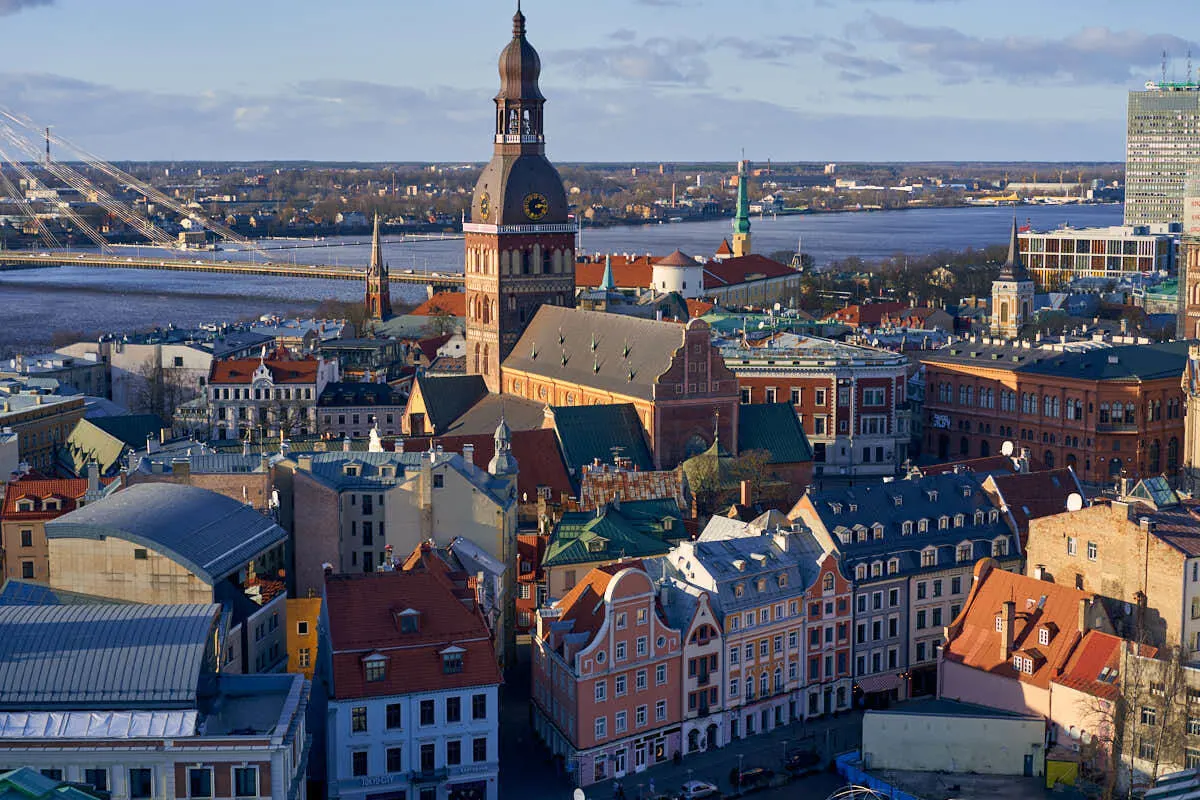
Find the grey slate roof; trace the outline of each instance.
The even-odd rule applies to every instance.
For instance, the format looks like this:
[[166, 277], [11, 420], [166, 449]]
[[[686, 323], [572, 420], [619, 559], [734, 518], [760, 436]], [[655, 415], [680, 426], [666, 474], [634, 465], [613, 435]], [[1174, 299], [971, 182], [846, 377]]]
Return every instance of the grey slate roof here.
[[1157, 344], [1108, 347], [1094, 347], [1081, 351], [1062, 352], [1043, 347], [1024, 348], [1010, 343], [958, 342], [936, 350], [923, 352], [920, 357], [923, 362], [969, 365], [990, 369], [1091, 380], [1149, 380], [1182, 375], [1186, 364], [1189, 341], [1182, 340]]
[[685, 328], [680, 324], [543, 304], [502, 366], [506, 369], [515, 369], [566, 382], [645, 399], [652, 399], [656, 379], [670, 367], [674, 353], [683, 345]]
[[213, 604], [171, 605], [64, 605], [0, 607], [0, 708], [32, 710], [50, 707], [119, 709], [194, 705], [201, 673], [220, 617], [220, 607]]
[[[980, 476], [973, 473], [946, 473], [921, 478], [813, 492], [809, 496], [822, 524], [833, 538], [849, 575], [858, 564], [896, 557], [899, 561], [898, 573], [882, 575], [884, 580], [924, 571], [934, 571], [959, 564], [956, 547], [960, 542], [969, 541], [972, 546], [970, 565], [980, 558], [992, 556], [991, 542], [1000, 536], [1007, 540], [1008, 558], [1019, 558], [1020, 544], [984, 490]], [[936, 547], [936, 565], [922, 568], [920, 552], [931, 546]], [[955, 528], [953, 521], [957, 513], [964, 516], [964, 526]], [[918, 521], [928, 519], [928, 532], [920, 534]], [[948, 527], [942, 531], [938, 527], [941, 516], [948, 517]], [[875, 538], [873, 527], [878, 523], [882, 526], [882, 538]], [[849, 542], [840, 541], [839, 530], [850, 532]], [[982, 524], [975, 524], [975, 511], [983, 511]], [[911, 533], [903, 534], [904, 521], [912, 522]], [[865, 540], [860, 542], [856, 525], [865, 530]], [[992, 522], [991, 511], [997, 511], [997, 520]]]
[[[311, 475], [329, 487], [342, 491], [354, 489], [387, 489], [405, 481], [408, 477], [420, 470], [423, 452], [403, 452], [335, 451], [331, 452], [295, 453], [290, 456], [293, 460], [303, 456], [312, 458]], [[506, 502], [507, 482], [497, 478], [480, 466], [468, 464], [459, 453], [443, 452], [438, 457], [433, 469], [453, 469], [480, 490], [491, 495], [493, 500], [502, 504]], [[396, 465], [395, 477], [384, 476], [382, 466]], [[358, 467], [356, 476], [346, 474], [345, 465], [353, 463]]]
[[635, 468], [641, 470], [654, 470], [655, 466], [641, 421], [632, 403], [580, 406], [561, 406], [552, 408], [554, 426], [566, 464], [574, 480], [578, 482], [581, 466], [593, 464], [596, 458], [606, 465], [612, 462], [615, 448], [620, 448], [620, 455], [631, 460]]
[[116, 537], [146, 546], [172, 558], [210, 585], [240, 569], [263, 552], [286, 540], [288, 533], [270, 519], [250, 507], [212, 491], [167, 483], [146, 483], [132, 486], [45, 523], [47, 539]]
[[741, 404], [738, 413], [738, 451], [762, 450], [770, 453], [769, 464], [811, 462], [813, 457], [812, 448], [799, 422], [794, 407], [787, 403]]
[[416, 387], [424, 400], [426, 416], [435, 432], [439, 434], [444, 433], [446, 428], [489, 393], [481, 375], [459, 375], [436, 377], [419, 374], [416, 379]]

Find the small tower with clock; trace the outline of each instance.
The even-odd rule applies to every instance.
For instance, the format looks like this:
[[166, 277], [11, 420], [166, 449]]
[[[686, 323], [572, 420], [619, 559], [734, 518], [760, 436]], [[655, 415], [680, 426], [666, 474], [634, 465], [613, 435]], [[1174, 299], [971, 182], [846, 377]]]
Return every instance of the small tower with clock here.
[[566, 195], [560, 175], [545, 155], [543, 107], [546, 100], [539, 90], [540, 58], [527, 39], [525, 19], [519, 8], [513, 19], [513, 36], [498, 59], [501, 87], [495, 101], [494, 153], [475, 186], [469, 221], [464, 224], [465, 254], [467, 373], [482, 375], [490, 391], [500, 391], [500, 367], [541, 305], [574, 306], [575, 223], [569, 219]]

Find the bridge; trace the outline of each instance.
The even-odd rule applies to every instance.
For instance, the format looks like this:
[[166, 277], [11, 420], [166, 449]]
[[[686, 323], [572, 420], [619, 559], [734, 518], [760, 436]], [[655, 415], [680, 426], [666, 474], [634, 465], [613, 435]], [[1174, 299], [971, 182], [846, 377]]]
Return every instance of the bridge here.
[[[364, 281], [366, 268], [321, 265], [206, 259], [192, 259], [158, 256], [154, 257], [124, 256], [106, 253], [63, 254], [59, 253], [38, 253], [8, 250], [0, 252], [0, 269], [28, 269], [71, 265], [106, 268], [160, 270], [301, 278]], [[391, 271], [390, 280], [392, 284], [428, 286], [434, 289], [456, 289], [464, 286], [465, 280], [463, 274], [418, 270]]]

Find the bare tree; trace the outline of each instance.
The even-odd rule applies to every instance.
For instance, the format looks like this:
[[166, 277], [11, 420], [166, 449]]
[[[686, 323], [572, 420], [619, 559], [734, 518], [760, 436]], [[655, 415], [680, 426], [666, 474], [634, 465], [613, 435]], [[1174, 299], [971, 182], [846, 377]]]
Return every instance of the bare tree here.
[[151, 356], [133, 371], [135, 382], [129, 395], [132, 402], [132, 410], [157, 414], [165, 419], [171, 419], [178, 406], [195, 396], [198, 387], [193, 385], [177, 371], [164, 369], [158, 358]]

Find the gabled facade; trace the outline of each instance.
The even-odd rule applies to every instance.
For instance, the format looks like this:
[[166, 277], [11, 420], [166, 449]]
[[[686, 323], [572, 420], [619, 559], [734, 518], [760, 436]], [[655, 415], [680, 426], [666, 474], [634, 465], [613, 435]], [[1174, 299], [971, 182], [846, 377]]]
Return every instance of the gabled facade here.
[[326, 385], [338, 381], [338, 363], [317, 357], [294, 358], [282, 348], [269, 355], [265, 350], [259, 359], [234, 359], [211, 362], [207, 391], [210, 419], [210, 437], [219, 440], [286, 436], [308, 434], [317, 432], [317, 401]]
[[580, 786], [636, 772], [671, 759], [680, 749], [682, 632], [669, 626], [658, 610], [656, 586], [639, 561], [631, 561], [594, 569], [563, 599], [540, 611], [532, 643], [534, 729], [554, 754], [562, 756]]
[[802, 693], [805, 719], [831, 714], [847, 709], [851, 704], [853, 684], [851, 663], [852, 649], [851, 631], [854, 617], [852, 605], [853, 585], [841, 571], [841, 558], [834, 552], [824, 552], [816, 560], [816, 578], [805, 590], [803, 597], [805, 608], [805, 658], [807, 665]]
[[103, 481], [104, 489], [94, 469], [88, 478], [68, 479], [39, 479], [26, 476], [7, 484], [0, 521], [0, 575], [6, 578], [30, 580], [48, 584], [50, 577], [49, 551], [44, 524], [87, 503], [97, 501], [106, 493], [109, 480]]

